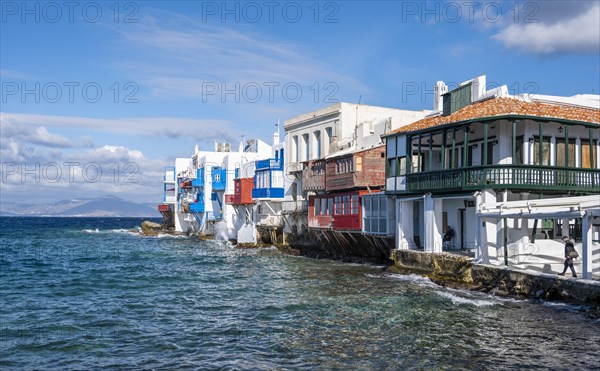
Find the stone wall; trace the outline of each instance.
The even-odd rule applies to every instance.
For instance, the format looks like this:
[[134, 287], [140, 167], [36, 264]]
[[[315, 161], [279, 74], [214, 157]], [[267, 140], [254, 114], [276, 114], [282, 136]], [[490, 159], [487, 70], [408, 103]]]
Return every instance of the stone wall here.
[[435, 282], [444, 286], [458, 287], [493, 293], [497, 295], [525, 298], [535, 298], [549, 300], [558, 300], [600, 308], [600, 282], [596, 281], [561, 277], [556, 275], [524, 271], [509, 268], [478, 264], [474, 264], [471, 258], [442, 253], [438, 254], [409, 250], [394, 250], [391, 255], [393, 263], [389, 270], [405, 273], [417, 273], [425, 275]]

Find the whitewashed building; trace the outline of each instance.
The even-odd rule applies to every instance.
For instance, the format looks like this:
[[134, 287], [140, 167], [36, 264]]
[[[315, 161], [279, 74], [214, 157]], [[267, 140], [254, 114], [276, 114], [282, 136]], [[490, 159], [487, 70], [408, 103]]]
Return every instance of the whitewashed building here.
[[437, 82], [433, 114], [385, 135], [386, 143], [386, 195], [396, 197], [396, 248], [401, 249], [422, 249], [432, 252], [442, 252], [442, 237], [450, 226], [456, 231], [449, 247], [474, 249], [477, 260], [484, 263], [529, 267], [526, 260], [536, 259], [537, 267], [549, 273], [562, 270], [562, 258], [544, 260], [543, 255], [561, 256], [563, 246], [558, 237], [567, 234], [578, 241], [584, 278], [600, 273], [600, 262], [593, 263], [592, 256], [600, 254], [599, 240], [600, 214], [600, 95], [582, 95], [567, 97], [537, 96], [509, 96], [506, 86], [487, 91], [485, 75], [463, 82], [458, 88], [448, 92], [443, 82]]
[[333, 156], [337, 153], [358, 151], [375, 147], [382, 144], [381, 135], [423, 118], [430, 111], [413, 111], [351, 103], [341, 102], [336, 104], [286, 120], [285, 125], [285, 141], [287, 152], [285, 171], [286, 179], [290, 184], [285, 194], [285, 199], [282, 205], [284, 215], [287, 215], [285, 227], [285, 232], [300, 236], [308, 232], [307, 205], [308, 195], [324, 192], [324, 158]]
[[271, 146], [261, 140], [253, 139], [241, 143], [237, 152], [232, 151], [229, 143], [215, 143], [215, 151], [201, 151], [196, 147], [190, 159], [177, 159], [175, 167], [165, 167], [165, 201], [165, 205], [171, 205], [175, 230], [184, 233], [197, 233], [203, 235], [214, 235], [222, 239], [236, 238], [239, 219], [233, 206], [225, 202], [227, 197], [234, 194], [234, 178], [239, 177], [254, 177], [255, 159], [267, 156], [271, 153]]

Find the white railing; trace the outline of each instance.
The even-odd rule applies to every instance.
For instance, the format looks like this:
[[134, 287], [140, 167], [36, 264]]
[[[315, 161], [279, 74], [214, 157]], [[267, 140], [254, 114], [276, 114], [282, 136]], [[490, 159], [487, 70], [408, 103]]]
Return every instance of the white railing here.
[[283, 221], [281, 217], [277, 215], [273, 215], [259, 214], [258, 216], [257, 225], [264, 226], [281, 226]]
[[283, 201], [282, 204], [282, 212], [285, 213], [300, 213], [307, 212], [308, 210], [308, 204], [306, 200], [302, 201]]
[[301, 163], [297, 162], [290, 162], [285, 165], [286, 168], [288, 173], [294, 172], [301, 171], [303, 170], [302, 166], [303, 166]]

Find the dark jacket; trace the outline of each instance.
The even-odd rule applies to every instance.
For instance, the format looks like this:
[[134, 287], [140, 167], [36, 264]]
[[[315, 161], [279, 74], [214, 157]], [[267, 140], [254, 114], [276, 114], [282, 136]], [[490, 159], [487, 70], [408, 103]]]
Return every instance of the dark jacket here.
[[565, 258], [573, 260], [572, 259], [574, 258], [569, 257], [569, 252], [573, 250], [575, 250], [574, 245], [574, 243], [570, 240], [565, 243], [565, 251], [564, 249]]

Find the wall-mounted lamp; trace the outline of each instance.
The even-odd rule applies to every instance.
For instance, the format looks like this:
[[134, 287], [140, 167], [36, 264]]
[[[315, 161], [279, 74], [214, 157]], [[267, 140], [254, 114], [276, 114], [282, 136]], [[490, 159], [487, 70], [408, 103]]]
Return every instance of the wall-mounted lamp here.
[[561, 134], [563, 133], [563, 128], [564, 127], [560, 126], [558, 128], [558, 133]]
[[427, 138], [427, 143], [430, 144], [432, 144], [434, 142], [433, 139], [429, 138], [428, 140]]
[[529, 137], [529, 142], [534, 142], [534, 137]]
[[478, 143], [476, 143], [472, 145], [472, 148], [478, 148]]
[[497, 139], [493, 141], [493, 144], [498, 145], [499, 143], [498, 139]]

